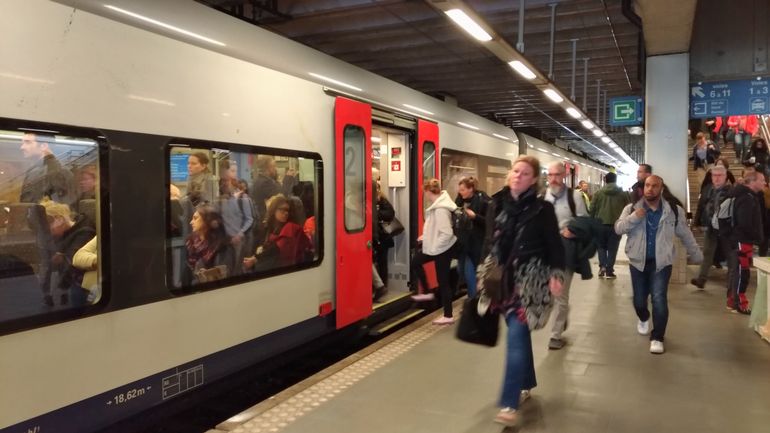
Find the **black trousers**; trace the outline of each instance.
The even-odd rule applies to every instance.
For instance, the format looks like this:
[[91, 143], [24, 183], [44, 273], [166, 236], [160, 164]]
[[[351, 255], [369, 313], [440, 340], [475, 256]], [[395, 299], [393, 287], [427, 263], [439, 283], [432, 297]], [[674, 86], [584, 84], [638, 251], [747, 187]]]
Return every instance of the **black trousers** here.
[[438, 255], [434, 256], [425, 254], [419, 249], [414, 257], [411, 264], [411, 268], [413, 276], [413, 281], [416, 280], [421, 284], [425, 291], [430, 290], [424, 270], [423, 265], [432, 261], [435, 262], [436, 274], [439, 287], [439, 292], [445, 317], [452, 317], [452, 296], [450, 284], [450, 265], [455, 253], [455, 244], [450, 249]]

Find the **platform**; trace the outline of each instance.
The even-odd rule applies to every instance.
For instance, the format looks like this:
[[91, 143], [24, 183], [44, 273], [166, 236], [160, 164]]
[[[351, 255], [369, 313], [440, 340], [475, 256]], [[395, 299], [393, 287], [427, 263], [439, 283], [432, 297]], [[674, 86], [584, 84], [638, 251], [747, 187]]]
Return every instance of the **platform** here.
[[[669, 293], [670, 317], [664, 355], [650, 355], [648, 337], [636, 333], [636, 318], [631, 305], [631, 289], [627, 265], [617, 265], [618, 280], [576, 280], [572, 288], [570, 327], [564, 335], [570, 343], [560, 351], [547, 350], [548, 330], [532, 333], [538, 383], [531, 400], [522, 405], [520, 425], [505, 431], [620, 433], [679, 432], [718, 433], [729, 432], [762, 433], [770, 431], [770, 369], [770, 346], [747, 327], [747, 316], [727, 312], [724, 306], [724, 274], [719, 270], [703, 292], [691, 286], [671, 286]], [[335, 433], [339, 432], [396, 433], [476, 433], [504, 431], [503, 427], [493, 422], [502, 381], [505, 342], [502, 335], [497, 347], [489, 349], [460, 342], [454, 338], [454, 326], [440, 327], [430, 324], [430, 316], [280, 394], [223, 423], [208, 433], [235, 432]]]

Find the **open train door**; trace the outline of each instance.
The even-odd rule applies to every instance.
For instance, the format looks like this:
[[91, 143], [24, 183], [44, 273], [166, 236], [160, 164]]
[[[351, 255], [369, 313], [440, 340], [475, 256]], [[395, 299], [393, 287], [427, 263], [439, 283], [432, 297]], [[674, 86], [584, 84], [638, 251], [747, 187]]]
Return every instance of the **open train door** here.
[[372, 312], [372, 172], [371, 135], [372, 117], [370, 105], [340, 97], [335, 99], [335, 133], [336, 165], [335, 172], [336, 194], [335, 198], [336, 208], [336, 327], [339, 329], [366, 317]]
[[415, 181], [417, 201], [417, 234], [421, 237], [424, 220], [424, 201], [423, 186], [424, 182], [432, 178], [436, 178], [440, 179], [438, 158], [440, 154], [439, 149], [439, 129], [436, 123], [418, 119], [417, 136], [417, 158], [415, 159], [417, 166], [417, 175]]

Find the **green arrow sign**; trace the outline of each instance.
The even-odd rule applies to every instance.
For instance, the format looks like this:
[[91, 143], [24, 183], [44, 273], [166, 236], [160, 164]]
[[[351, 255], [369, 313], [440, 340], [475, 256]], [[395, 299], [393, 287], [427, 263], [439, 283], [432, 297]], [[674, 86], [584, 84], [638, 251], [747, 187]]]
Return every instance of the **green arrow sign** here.
[[631, 96], [626, 97], [618, 97], [610, 99], [610, 110], [609, 114], [610, 118], [610, 124], [613, 126], [625, 126], [638, 125], [643, 123], [643, 105], [641, 97]]

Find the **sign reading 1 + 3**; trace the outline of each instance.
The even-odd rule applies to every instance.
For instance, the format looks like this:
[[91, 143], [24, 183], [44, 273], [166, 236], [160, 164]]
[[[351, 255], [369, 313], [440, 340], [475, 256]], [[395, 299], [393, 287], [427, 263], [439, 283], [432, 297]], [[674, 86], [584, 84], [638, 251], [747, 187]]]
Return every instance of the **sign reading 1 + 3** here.
[[770, 79], [757, 79], [755, 80], [738, 80], [708, 83], [696, 83], [690, 85], [690, 113], [692, 118], [699, 118], [717, 116], [763, 114], [770, 114]]

